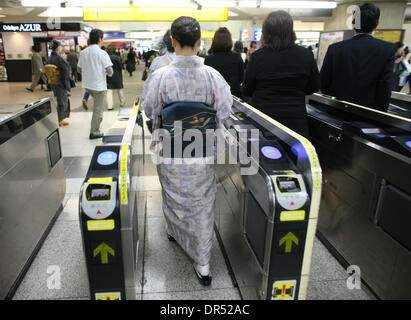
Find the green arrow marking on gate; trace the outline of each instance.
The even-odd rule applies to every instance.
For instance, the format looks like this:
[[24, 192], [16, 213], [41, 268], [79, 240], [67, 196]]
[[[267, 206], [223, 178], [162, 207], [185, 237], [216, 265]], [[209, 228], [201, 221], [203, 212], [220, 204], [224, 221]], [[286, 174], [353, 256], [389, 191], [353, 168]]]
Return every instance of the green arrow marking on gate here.
[[101, 260], [101, 264], [108, 264], [108, 254], [110, 254], [113, 256], [115, 256], [115, 251], [109, 246], [106, 243], [102, 242], [93, 252], [93, 257], [96, 257], [100, 252]]
[[295, 245], [297, 245], [299, 244], [299, 240], [293, 233], [289, 232], [284, 236], [284, 237], [280, 239], [279, 244], [280, 248], [285, 242], [285, 253], [290, 253], [292, 250], [292, 244], [294, 241]]

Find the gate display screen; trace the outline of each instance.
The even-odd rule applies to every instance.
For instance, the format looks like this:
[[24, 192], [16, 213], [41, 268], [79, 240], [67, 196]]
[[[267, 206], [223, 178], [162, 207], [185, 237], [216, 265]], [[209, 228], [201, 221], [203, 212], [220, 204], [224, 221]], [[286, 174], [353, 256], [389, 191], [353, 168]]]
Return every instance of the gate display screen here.
[[100, 165], [104, 165], [102, 166], [114, 164], [117, 160], [117, 153], [110, 151], [107, 151], [100, 153], [97, 159], [97, 163]]
[[283, 156], [282, 155], [280, 151], [280, 150], [272, 146], [265, 146], [261, 148], [261, 151], [264, 156], [269, 159], [273, 159], [274, 160], [279, 159]]

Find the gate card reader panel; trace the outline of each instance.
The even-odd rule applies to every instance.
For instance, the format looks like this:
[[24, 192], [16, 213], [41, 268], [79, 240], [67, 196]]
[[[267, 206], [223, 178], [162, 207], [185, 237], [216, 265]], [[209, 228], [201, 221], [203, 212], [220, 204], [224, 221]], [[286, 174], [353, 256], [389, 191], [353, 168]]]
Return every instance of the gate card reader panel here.
[[96, 146], [90, 164], [87, 174], [87, 177], [113, 177], [118, 176], [118, 160], [119, 156], [120, 146], [116, 145], [110, 145], [106, 146]]
[[82, 207], [84, 212], [89, 218], [98, 220], [107, 218], [115, 211], [117, 197], [116, 193], [117, 187], [117, 182], [113, 181], [109, 182], [93, 182], [92, 183], [93, 179], [89, 179], [89, 181], [85, 183], [83, 196], [81, 200]]
[[275, 175], [271, 176], [278, 204], [283, 208], [287, 210], [297, 210], [302, 208], [306, 203], [308, 199], [308, 194], [301, 174], [297, 174], [295, 175]]

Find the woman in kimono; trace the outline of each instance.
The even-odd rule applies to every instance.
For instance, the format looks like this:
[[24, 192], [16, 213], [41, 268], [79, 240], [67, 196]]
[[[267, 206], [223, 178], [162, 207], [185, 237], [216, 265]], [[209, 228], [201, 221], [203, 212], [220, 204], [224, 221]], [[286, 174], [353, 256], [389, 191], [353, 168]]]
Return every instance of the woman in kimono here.
[[52, 40], [51, 45], [52, 52], [47, 62], [50, 65], [56, 65], [60, 72], [58, 80], [58, 85], [50, 84], [51, 88], [57, 101], [57, 109], [59, 125], [62, 126], [67, 126], [69, 123], [63, 120], [67, 118], [69, 111], [69, 101], [68, 94], [71, 90], [70, 77], [70, 67], [68, 63], [60, 56], [61, 50], [61, 46], [60, 42], [56, 40]]
[[[212, 244], [216, 191], [216, 184], [213, 164], [199, 163], [192, 164], [178, 163], [172, 159], [171, 164], [157, 164], [157, 170], [162, 187], [163, 211], [166, 222], [166, 229], [170, 241], [176, 240], [179, 244], [194, 261], [194, 270], [201, 284], [206, 286], [211, 284], [210, 264], [210, 256]], [[157, 70], [150, 76], [144, 86], [142, 105], [147, 116], [155, 122], [161, 112], [163, 107], [173, 102], [187, 101], [204, 103], [216, 109], [216, 122], [221, 126], [230, 115], [232, 103], [232, 98], [229, 86], [221, 75], [215, 69], [204, 65], [196, 54], [199, 50], [201, 42], [200, 24], [194, 19], [189, 17], [180, 17], [174, 21], [171, 27], [172, 44], [176, 53], [176, 58], [166, 67]]]

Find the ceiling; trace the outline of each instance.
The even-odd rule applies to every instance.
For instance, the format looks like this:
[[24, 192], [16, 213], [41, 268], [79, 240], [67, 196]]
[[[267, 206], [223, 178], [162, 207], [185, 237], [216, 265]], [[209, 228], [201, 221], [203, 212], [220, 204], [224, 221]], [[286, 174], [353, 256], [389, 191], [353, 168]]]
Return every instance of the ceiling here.
[[[21, 0], [0, 0], [0, 20], [6, 22], [35, 21], [42, 21], [47, 20], [47, 18], [38, 16], [49, 7], [36, 7], [32, 8], [22, 7]], [[229, 7], [229, 20], [261, 20], [268, 15], [269, 12], [278, 9], [262, 8], [251, 8]], [[332, 9], [312, 9], [283, 9], [290, 13], [295, 19], [306, 22], [319, 22], [324, 21], [325, 18], [330, 17], [332, 13]], [[83, 17], [69, 17], [67, 18], [62, 18], [63, 21], [82, 21]], [[409, 2], [404, 0], [373, 0], [373, 2]], [[407, 6], [406, 20], [411, 19], [411, 5]], [[352, 0], [337, 0], [333, 2], [339, 3], [352, 2]], [[366, 2], [366, 0], [360, 0], [359, 2]], [[217, 1], [225, 1], [223, 0], [214, 0]]]
[[[24, 21], [40, 21], [48, 19], [46, 18], [38, 16], [48, 8], [46, 7], [36, 7], [32, 8], [22, 7], [21, 0], [0, 0], [0, 15], [6, 16], [0, 18], [3, 21], [15, 22]], [[269, 8], [242, 8], [236, 7], [234, 8], [229, 8], [229, 20], [240, 20], [263, 19], [270, 12], [274, 10]], [[321, 21], [322, 18], [331, 16], [332, 9], [284, 9], [292, 15], [300, 20], [309, 21]], [[82, 20], [82, 17], [71, 17], [69, 18], [62, 18], [62, 20], [72, 20], [70, 21]]]

